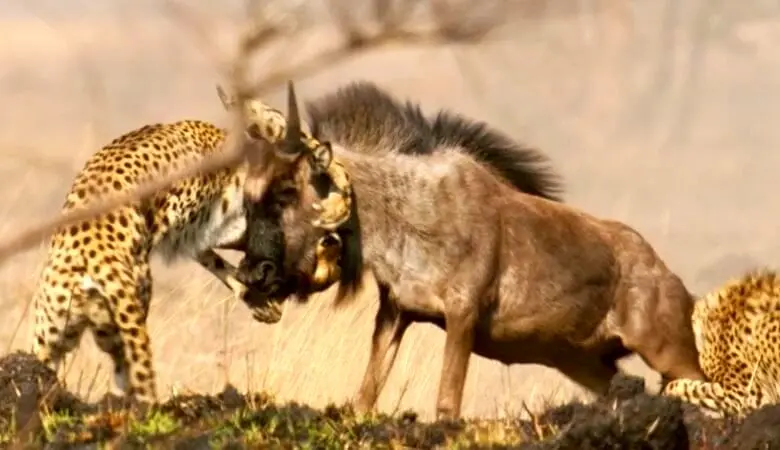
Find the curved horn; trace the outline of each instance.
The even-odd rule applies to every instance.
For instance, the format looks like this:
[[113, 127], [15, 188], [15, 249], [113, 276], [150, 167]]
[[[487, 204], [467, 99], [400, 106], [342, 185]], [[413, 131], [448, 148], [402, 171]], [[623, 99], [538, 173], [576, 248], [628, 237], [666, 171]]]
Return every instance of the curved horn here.
[[297, 157], [301, 152], [302, 136], [303, 138], [302, 126], [294, 86], [292, 81], [288, 81], [288, 111], [285, 136], [281, 146], [279, 146], [280, 156], [286, 159], [293, 157]]

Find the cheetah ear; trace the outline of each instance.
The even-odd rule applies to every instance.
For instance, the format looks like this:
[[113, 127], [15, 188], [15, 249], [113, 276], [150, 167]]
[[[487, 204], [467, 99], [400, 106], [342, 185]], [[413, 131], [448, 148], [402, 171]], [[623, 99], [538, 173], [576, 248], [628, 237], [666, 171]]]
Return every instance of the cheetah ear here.
[[216, 84], [216, 88], [219, 98], [222, 103], [224, 108], [228, 111], [232, 109], [235, 104], [235, 98], [227, 94], [220, 84]]

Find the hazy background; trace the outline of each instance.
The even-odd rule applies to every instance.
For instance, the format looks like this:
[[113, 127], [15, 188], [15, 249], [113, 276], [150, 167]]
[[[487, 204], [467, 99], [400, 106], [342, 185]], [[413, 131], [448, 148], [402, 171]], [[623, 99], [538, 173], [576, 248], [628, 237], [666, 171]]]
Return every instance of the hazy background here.
[[[490, 42], [477, 47], [397, 48], [371, 52], [314, 75], [295, 79], [301, 98], [312, 98], [352, 79], [370, 78], [402, 98], [416, 99], [428, 112], [445, 106], [485, 121], [548, 153], [566, 181], [566, 201], [591, 213], [627, 222], [642, 232], [694, 292], [703, 292], [755, 265], [775, 263], [778, 248], [777, 200], [780, 130], [773, 120], [780, 112], [780, 53], [780, 5], [771, 1], [666, 0], [518, 1], [510, 22]], [[88, 156], [109, 140], [144, 123], [194, 118], [226, 123], [213, 85], [222, 80], [190, 35], [153, 1], [7, 0], [0, 3], [0, 171], [0, 235], [5, 235], [58, 212], [72, 179]], [[330, 401], [343, 402], [357, 391], [366, 362], [376, 300], [373, 286], [354, 307], [332, 311], [329, 294], [318, 297], [308, 306], [289, 306], [276, 327], [255, 323], [224, 287], [194, 263], [184, 262], [172, 267], [155, 264], [155, 297], [149, 322], [160, 391], [165, 396], [172, 388], [215, 391], [228, 380], [243, 389], [265, 389], [281, 397], [321, 406]], [[534, 409], [547, 399], [562, 401], [581, 392], [555, 371], [531, 365], [508, 368], [473, 355], [464, 402], [464, 414], [489, 416], [518, 411], [523, 400]], [[413, 408], [429, 416], [434, 406], [445, 333], [428, 326], [416, 325], [408, 332], [389, 382], [380, 399], [380, 409]], [[0, 343], [10, 349], [30, 347], [29, 302], [43, 254], [38, 248], [15, 257], [0, 268]], [[91, 337], [86, 337], [67, 376], [73, 388], [101, 396], [108, 387], [109, 358], [96, 352]], [[187, 4], [206, 14], [209, 29], [228, 50], [243, 15], [238, 1], [188, 0]], [[334, 36], [327, 14], [314, 14], [319, 25], [292, 44], [276, 64], [285, 64], [300, 51], [312, 51]], [[629, 372], [645, 374], [654, 386], [658, 377], [638, 361], [630, 361]], [[282, 107], [280, 90], [267, 98]]]

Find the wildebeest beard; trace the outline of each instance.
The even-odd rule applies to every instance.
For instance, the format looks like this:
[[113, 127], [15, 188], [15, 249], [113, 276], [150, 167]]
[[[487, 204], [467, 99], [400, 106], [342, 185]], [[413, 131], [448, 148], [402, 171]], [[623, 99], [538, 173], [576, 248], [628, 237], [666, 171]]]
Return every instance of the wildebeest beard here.
[[[286, 248], [285, 235], [281, 222], [281, 209], [270, 196], [259, 203], [246, 205], [248, 231], [246, 235], [245, 257], [240, 261], [237, 274], [237, 278], [249, 288], [268, 293], [269, 300], [284, 299], [290, 297], [297, 299], [305, 298], [305, 292], [309, 291], [307, 278], [299, 275], [298, 271], [286, 264]], [[307, 255], [301, 254], [300, 265], [308, 265], [306, 259]], [[269, 287], [273, 285], [273, 291], [269, 292]]]

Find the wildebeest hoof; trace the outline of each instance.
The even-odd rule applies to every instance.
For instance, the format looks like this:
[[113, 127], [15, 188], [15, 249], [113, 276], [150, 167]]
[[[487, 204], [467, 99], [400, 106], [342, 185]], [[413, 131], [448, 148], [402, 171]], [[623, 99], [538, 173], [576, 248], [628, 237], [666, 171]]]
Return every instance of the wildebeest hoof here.
[[352, 411], [357, 418], [365, 419], [370, 417], [374, 415], [373, 407], [363, 402], [356, 400], [351, 403], [351, 407]]
[[457, 421], [459, 418], [459, 414], [454, 411], [453, 409], [449, 408], [439, 407], [441, 408], [437, 408], [436, 415], [436, 421], [448, 422]]

